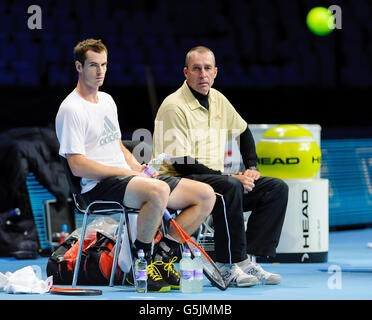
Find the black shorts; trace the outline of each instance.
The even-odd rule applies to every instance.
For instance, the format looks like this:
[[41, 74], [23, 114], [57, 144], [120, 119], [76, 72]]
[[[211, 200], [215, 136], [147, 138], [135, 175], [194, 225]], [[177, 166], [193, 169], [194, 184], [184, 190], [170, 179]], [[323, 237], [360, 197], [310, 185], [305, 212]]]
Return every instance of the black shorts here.
[[[115, 201], [121, 203], [123, 203], [126, 188], [129, 182], [134, 176], [117, 176], [104, 179], [97, 184], [93, 189], [83, 194], [82, 195], [87, 204], [96, 200], [111, 201]], [[170, 188], [170, 192], [172, 192], [182, 178], [177, 177], [165, 176], [159, 176], [155, 178], [163, 181], [168, 184]]]

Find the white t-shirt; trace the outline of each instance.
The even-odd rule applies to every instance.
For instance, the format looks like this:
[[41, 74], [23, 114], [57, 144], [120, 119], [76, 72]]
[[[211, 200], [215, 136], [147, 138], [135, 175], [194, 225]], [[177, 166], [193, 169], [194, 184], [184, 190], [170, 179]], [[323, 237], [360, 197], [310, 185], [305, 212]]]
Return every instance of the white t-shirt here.
[[[55, 121], [57, 137], [60, 144], [59, 154], [64, 157], [68, 154], [81, 154], [91, 160], [95, 161], [104, 165], [130, 169], [121, 150], [119, 142], [121, 138], [121, 133], [118, 121], [117, 110], [116, 104], [110, 95], [106, 93], [98, 91], [98, 103], [92, 103], [85, 100], [74, 89], [65, 99], [61, 104]], [[98, 181], [85, 178], [81, 178], [82, 193], [87, 192], [97, 185]]]

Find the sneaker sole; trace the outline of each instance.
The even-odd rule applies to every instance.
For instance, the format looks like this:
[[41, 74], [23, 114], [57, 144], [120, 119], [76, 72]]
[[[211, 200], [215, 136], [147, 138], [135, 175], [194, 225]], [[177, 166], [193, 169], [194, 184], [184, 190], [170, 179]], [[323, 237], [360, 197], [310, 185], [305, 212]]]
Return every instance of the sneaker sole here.
[[243, 284], [239, 284], [235, 283], [229, 284], [229, 287], [240, 287], [238, 288], [245, 287], [252, 287], [258, 285], [258, 281], [257, 283], [251, 283]]
[[230, 282], [228, 285], [228, 287], [235, 287], [233, 288], [242, 287], [250, 287], [255, 286], [259, 284], [258, 280], [257, 282], [254, 282], [242, 284], [238, 284], [235, 282]]
[[167, 287], [162, 287], [161, 289], [156, 291], [148, 290], [146, 291], [152, 293], [163, 292], [167, 292], [171, 290], [171, 286], [165, 286]]
[[272, 281], [267, 281], [266, 280], [265, 285], [277, 285], [281, 283], [281, 279], [280, 281], [276, 281], [274, 280]]

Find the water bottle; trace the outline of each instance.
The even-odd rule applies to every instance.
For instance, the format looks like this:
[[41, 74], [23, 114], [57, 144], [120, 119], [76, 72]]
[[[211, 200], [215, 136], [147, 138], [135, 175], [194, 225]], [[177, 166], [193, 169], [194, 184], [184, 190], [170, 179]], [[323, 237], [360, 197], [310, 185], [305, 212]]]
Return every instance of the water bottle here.
[[146, 293], [147, 291], [147, 262], [144, 257], [145, 257], [144, 252], [141, 248], [138, 252], [138, 258], [135, 262], [135, 281], [136, 291], [140, 293]]
[[171, 158], [167, 155], [164, 153], [160, 154], [159, 153], [158, 157], [151, 159], [147, 165], [147, 167], [142, 171], [151, 177], [155, 174], [155, 172], [159, 170], [165, 160], [170, 160]]
[[192, 293], [192, 291], [193, 287], [192, 287], [194, 276], [194, 268], [193, 261], [191, 258], [191, 254], [189, 249], [184, 249], [181, 261], [180, 262], [180, 272], [181, 276], [180, 281], [180, 289], [182, 293]]
[[202, 292], [203, 288], [203, 266], [201, 258], [201, 254], [200, 250], [196, 249], [195, 250], [194, 254], [195, 256], [193, 260], [194, 268], [193, 293], [194, 292]]
[[61, 230], [60, 234], [59, 235], [59, 243], [61, 244], [65, 241], [69, 234], [68, 231], [68, 226], [65, 224], [63, 224]]

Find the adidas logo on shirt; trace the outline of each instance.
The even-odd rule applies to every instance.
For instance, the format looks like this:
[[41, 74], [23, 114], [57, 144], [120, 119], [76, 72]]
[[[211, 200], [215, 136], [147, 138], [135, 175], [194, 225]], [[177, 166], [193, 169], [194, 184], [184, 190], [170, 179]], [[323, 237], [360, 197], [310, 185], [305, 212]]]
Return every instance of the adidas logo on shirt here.
[[105, 116], [104, 119], [104, 129], [101, 135], [100, 140], [100, 145], [103, 145], [119, 139], [120, 135], [117, 129], [107, 116]]

